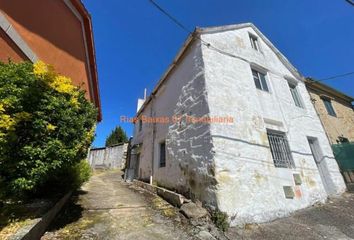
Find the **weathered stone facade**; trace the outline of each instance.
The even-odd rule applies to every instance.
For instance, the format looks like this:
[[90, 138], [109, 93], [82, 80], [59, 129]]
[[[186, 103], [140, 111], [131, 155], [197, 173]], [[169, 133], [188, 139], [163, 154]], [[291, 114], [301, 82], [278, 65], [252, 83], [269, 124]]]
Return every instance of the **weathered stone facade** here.
[[[200, 43], [193, 42], [184, 53], [183, 61], [178, 62], [178, 67], [169, 76], [169, 83], [163, 85], [156, 95], [154, 95], [149, 103], [139, 115], [141, 117], [169, 117], [169, 123], [150, 123], [144, 120], [141, 132], [136, 125], [132, 145], [141, 144], [139, 152], [140, 156], [138, 178], [145, 180], [149, 180], [150, 176], [153, 176], [153, 181], [159, 185], [182, 193], [189, 197], [194, 198], [202, 199], [212, 205], [216, 205], [215, 191], [215, 187], [213, 155], [209, 124], [187, 124], [183, 121], [174, 121], [173, 117], [183, 116], [194, 114], [201, 116], [210, 114], [206, 100], [204, 72], [204, 68], [202, 60]], [[167, 152], [166, 167], [159, 167], [158, 160], [158, 145], [162, 140], [166, 140]]]
[[[230, 218], [231, 225], [268, 221], [326, 199], [329, 194], [339, 194], [345, 191], [345, 186], [321, 123], [311, 102], [302, 77], [271, 43], [251, 23], [230, 26], [200, 29], [195, 32], [203, 41], [195, 37], [190, 37], [172, 65], [139, 111], [137, 116], [164, 117], [185, 116], [184, 120], [164, 123], [143, 123], [141, 130], [137, 121], [132, 145], [139, 145], [139, 171], [138, 178], [147, 180], [152, 176], [153, 182], [184, 194], [188, 197], [199, 199], [206, 205], [227, 213]], [[295, 168], [283, 168], [275, 167], [267, 135], [268, 129], [284, 132], [288, 140]], [[231, 117], [235, 121], [224, 123], [211, 122], [191, 123], [185, 120], [188, 116], [199, 117]], [[268, 92], [257, 89], [252, 74], [252, 68], [266, 73], [266, 81], [269, 88]], [[317, 140], [321, 149], [321, 162], [316, 164], [308, 142], [309, 137]], [[159, 144], [166, 140], [166, 165], [159, 168]], [[301, 107], [295, 106], [288, 83], [295, 84], [301, 99]], [[249, 35], [257, 36], [259, 52], [252, 48]], [[294, 193], [293, 197], [287, 198], [285, 188]], [[301, 183], [295, 182], [298, 177]]]
[[121, 143], [123, 144], [118, 144], [113, 146], [100, 148], [96, 148], [90, 149], [88, 156], [88, 161], [91, 167], [94, 168], [116, 169], [125, 169], [126, 165], [126, 159], [127, 155], [128, 143]]
[[[331, 144], [335, 144], [340, 142], [340, 137], [347, 138], [350, 142], [354, 142], [354, 113], [352, 103], [354, 99], [327, 86], [321, 83], [307, 80], [306, 85], [309, 91], [311, 98], [317, 112], [322, 122]], [[325, 107], [323, 100], [325, 98], [330, 100], [336, 115], [336, 116], [329, 115]]]

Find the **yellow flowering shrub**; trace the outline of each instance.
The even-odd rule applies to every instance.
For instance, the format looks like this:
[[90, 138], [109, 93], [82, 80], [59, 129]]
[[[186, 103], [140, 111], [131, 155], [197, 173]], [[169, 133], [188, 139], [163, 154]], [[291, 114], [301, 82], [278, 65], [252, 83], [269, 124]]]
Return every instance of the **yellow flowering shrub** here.
[[16, 119], [12, 118], [9, 114], [7, 114], [5, 110], [4, 103], [0, 103], [0, 141], [3, 141], [7, 133], [13, 130], [14, 130], [16, 123]]
[[7, 64], [0, 62], [0, 178], [0, 193], [5, 189], [9, 194], [20, 196], [42, 192], [47, 192], [61, 188], [74, 188], [83, 181], [81, 168], [86, 163], [81, 161], [87, 156], [88, 148], [92, 142], [94, 134], [94, 127], [96, 123], [97, 112], [94, 106], [85, 97], [85, 92], [73, 85], [70, 78], [59, 75], [51, 66], [40, 61], [34, 64], [28, 62], [16, 64], [11, 62]]
[[70, 78], [57, 74], [52, 66], [44, 63], [45, 62], [39, 61], [34, 64], [34, 66], [33, 71], [35, 75], [41, 79], [58, 92], [67, 94], [71, 96], [70, 103], [71, 101], [72, 106], [77, 107], [78, 103], [77, 97], [78, 97], [77, 87], [72, 84], [72, 80]]
[[38, 77], [43, 79], [47, 79], [49, 81], [57, 76], [57, 74], [55, 71], [53, 66], [45, 63], [42, 61], [37, 61], [37, 62], [33, 64], [33, 71], [34, 75]]
[[48, 131], [54, 131], [57, 127], [49, 123], [48, 123], [46, 127]]
[[13, 130], [16, 122], [10, 115], [6, 114], [0, 114], [0, 136], [4, 136], [7, 131], [9, 131]]

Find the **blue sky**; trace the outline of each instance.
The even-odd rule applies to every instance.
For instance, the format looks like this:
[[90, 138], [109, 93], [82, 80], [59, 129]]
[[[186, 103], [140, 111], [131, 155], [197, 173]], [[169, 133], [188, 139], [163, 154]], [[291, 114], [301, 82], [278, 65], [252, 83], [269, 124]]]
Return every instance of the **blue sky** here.
[[[344, 0], [242, 0], [155, 0], [163, 7], [182, 22], [191, 30], [196, 26], [211, 26], [250, 22], [254, 23], [292, 63], [304, 76], [311, 76], [319, 79], [354, 71], [354, 7], [350, 5]], [[102, 0], [98, 1], [84, 0], [86, 6], [92, 16], [93, 22], [103, 116], [103, 120], [98, 126], [94, 146], [103, 146], [106, 137], [116, 125], [121, 125], [126, 131], [128, 136], [132, 134], [133, 124], [119, 122], [120, 115], [134, 116], [138, 97], [143, 97], [143, 91], [146, 87], [149, 93], [172, 61], [187, 36], [186, 32], [179, 28], [150, 4], [148, 0]], [[330, 80], [325, 83], [350, 95], [354, 96], [354, 75]]]

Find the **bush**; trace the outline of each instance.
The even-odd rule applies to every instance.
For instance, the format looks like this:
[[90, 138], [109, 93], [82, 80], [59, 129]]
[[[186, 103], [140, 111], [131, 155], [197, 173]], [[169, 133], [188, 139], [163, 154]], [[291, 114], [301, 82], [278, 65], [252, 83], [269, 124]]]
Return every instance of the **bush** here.
[[[8, 194], [20, 196], [38, 193], [52, 184], [54, 179], [60, 182], [64, 182], [65, 178], [71, 174], [78, 174], [77, 179], [86, 179], [88, 174], [80, 172], [79, 167], [83, 167], [87, 173], [86, 165], [81, 160], [86, 158], [88, 148], [92, 142], [97, 114], [95, 107], [85, 99], [85, 92], [74, 86], [69, 78], [57, 74], [52, 67], [41, 62], [33, 63], [23, 63], [17, 64], [10, 62], [8, 64], [0, 63], [0, 166], [1, 183], [0, 189], [5, 189]], [[60, 180], [58, 176], [64, 177]]]
[[217, 227], [224, 232], [228, 230], [229, 227], [228, 216], [226, 213], [219, 211], [213, 211], [211, 215], [212, 215], [212, 220], [216, 226]]
[[73, 181], [72, 182], [72, 188], [77, 188], [81, 186], [84, 182], [88, 181], [92, 173], [92, 170], [87, 160], [83, 160], [78, 163], [74, 165], [71, 169]]
[[58, 192], [60, 193], [65, 192], [71, 190], [77, 189], [85, 182], [91, 177], [92, 170], [87, 160], [81, 160], [80, 162], [64, 167], [59, 170], [54, 174], [49, 177], [45, 184], [40, 189], [42, 190], [35, 195], [42, 197], [42, 195], [48, 196], [55, 196]]

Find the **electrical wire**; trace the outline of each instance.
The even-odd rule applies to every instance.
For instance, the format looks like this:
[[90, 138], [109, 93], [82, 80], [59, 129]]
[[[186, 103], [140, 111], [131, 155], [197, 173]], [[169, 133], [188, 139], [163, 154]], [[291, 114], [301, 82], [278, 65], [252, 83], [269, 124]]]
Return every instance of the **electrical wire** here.
[[[200, 37], [193, 34], [193, 31], [190, 30], [176, 18], [169, 13], [165, 10], [153, 0], [149, 0], [149, 2], [165, 15], [178, 26], [189, 34], [201, 41], [205, 46], [222, 54], [235, 58], [248, 62], [249, 61], [241, 57], [237, 56], [233, 54], [220, 49], [216, 47], [202, 39]], [[354, 73], [354, 72], [348, 72], [348, 73], [337, 75], [317, 80], [313, 80], [311, 81], [312, 83], [325, 81], [329, 80], [346, 76], [353, 75]], [[350, 3], [352, 1], [346, 0]]]
[[248, 62], [247, 60], [241, 57], [237, 56], [233, 54], [220, 49], [207, 42], [194, 34], [194, 32], [190, 30], [183, 24], [180, 21], [170, 14], [160, 6], [153, 0], [149, 0], [150, 3], [154, 5], [157, 9], [165, 15], [172, 21], [182, 29], [192, 36], [193, 37], [194, 37], [201, 41], [202, 43], [203, 44], [209, 48], [214, 50], [222, 54], [235, 58], [243, 60]]
[[349, 73], [339, 74], [341, 75], [336, 75], [329, 77], [313, 81], [315, 82], [319, 82], [329, 80], [343, 77], [347, 76], [352, 75], [354, 74], [354, 72], [347, 72]]
[[346, 0], [347, 2], [353, 6], [354, 6], [354, 1], [352, 0]]
[[176, 24], [181, 28], [190, 34], [192, 34], [192, 31], [191, 31], [179, 21], [174, 17], [166, 11], [161, 7], [153, 0], [149, 0], [155, 7], [169, 18]]

